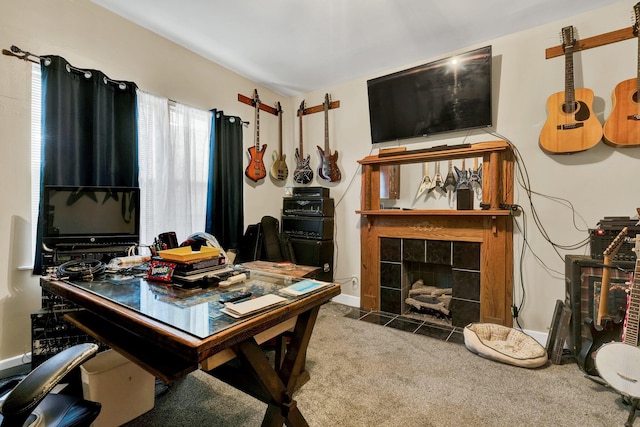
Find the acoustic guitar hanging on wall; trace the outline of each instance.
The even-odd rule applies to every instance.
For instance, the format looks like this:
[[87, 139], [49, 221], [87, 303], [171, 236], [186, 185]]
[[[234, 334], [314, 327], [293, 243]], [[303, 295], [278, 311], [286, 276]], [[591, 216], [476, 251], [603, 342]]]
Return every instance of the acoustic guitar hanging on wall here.
[[260, 148], [259, 133], [259, 112], [261, 103], [258, 94], [257, 90], [255, 88], [253, 102], [255, 109], [255, 145], [249, 148], [248, 151], [250, 159], [244, 174], [250, 179], [256, 182], [266, 177], [266, 170], [263, 159], [267, 145], [263, 144]]
[[592, 111], [592, 106], [594, 95], [592, 90], [586, 88], [574, 89], [573, 49], [575, 44], [574, 27], [569, 26], [562, 29], [562, 44], [565, 57], [565, 91], [556, 93], [550, 96], [547, 101], [547, 109], [548, 117], [541, 131], [539, 142], [540, 147], [545, 151], [551, 154], [569, 154], [586, 150], [596, 145], [602, 138], [603, 133], [602, 126], [596, 116]]
[[605, 122], [604, 127], [604, 142], [609, 145], [619, 147], [640, 146], [640, 101], [639, 97], [640, 85], [640, 38], [638, 38], [640, 22], [640, 2], [634, 6], [634, 11], [635, 21], [633, 27], [633, 34], [638, 40], [637, 77], [620, 82], [615, 88], [612, 94], [612, 101], [613, 107], [611, 113]]

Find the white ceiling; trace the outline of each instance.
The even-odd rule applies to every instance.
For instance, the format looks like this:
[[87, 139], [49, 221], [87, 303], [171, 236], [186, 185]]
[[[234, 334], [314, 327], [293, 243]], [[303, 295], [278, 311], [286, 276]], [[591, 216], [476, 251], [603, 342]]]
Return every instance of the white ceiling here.
[[288, 96], [307, 92], [430, 58], [436, 58], [466, 47], [613, 3], [619, 0], [270, 0], [91, 0], [119, 15], [282, 95]]

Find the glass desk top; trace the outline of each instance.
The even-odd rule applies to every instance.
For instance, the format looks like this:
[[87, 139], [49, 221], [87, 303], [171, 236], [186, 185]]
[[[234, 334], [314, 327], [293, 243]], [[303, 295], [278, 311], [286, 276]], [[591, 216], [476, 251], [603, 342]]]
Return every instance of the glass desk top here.
[[92, 281], [64, 281], [85, 290], [202, 339], [217, 333], [257, 315], [236, 319], [220, 311], [225, 305], [219, 301], [223, 295], [243, 290], [251, 292], [253, 298], [268, 294], [276, 294], [287, 299], [280, 306], [285, 305], [309, 295], [299, 296], [290, 296], [280, 290], [297, 282], [311, 279], [300, 279], [254, 271], [250, 271], [249, 278], [244, 282], [235, 284], [227, 288], [214, 287], [206, 288], [182, 289], [171, 284], [149, 281], [143, 278], [127, 276], [108, 275]]

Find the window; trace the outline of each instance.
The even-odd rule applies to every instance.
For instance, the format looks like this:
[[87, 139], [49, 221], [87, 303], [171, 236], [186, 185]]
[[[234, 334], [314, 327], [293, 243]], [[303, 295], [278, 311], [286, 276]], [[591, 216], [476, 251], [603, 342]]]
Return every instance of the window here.
[[[141, 190], [141, 245], [151, 244], [155, 236], [164, 231], [175, 231], [180, 241], [195, 232], [204, 230], [209, 172], [209, 137], [211, 125], [211, 113], [180, 104], [139, 91], [137, 96], [139, 113], [138, 126], [139, 178]], [[33, 64], [32, 69], [31, 137], [31, 194], [32, 246], [35, 252], [40, 196], [41, 146], [41, 73], [39, 64]]]

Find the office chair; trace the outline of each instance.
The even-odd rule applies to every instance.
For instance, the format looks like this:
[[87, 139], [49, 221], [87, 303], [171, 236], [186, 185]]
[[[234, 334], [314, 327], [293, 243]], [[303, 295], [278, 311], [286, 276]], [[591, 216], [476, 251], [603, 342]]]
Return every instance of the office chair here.
[[0, 388], [0, 427], [44, 426], [49, 427], [78, 427], [89, 426], [99, 415], [101, 408], [101, 403], [88, 401], [72, 395], [49, 393], [53, 388], [72, 370], [95, 355], [98, 349], [97, 344], [86, 343], [73, 346], [62, 351], [41, 364], [20, 380], [11, 381]]

